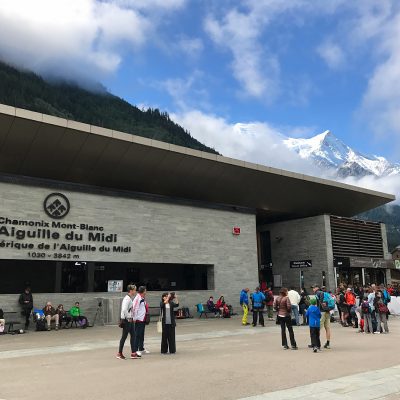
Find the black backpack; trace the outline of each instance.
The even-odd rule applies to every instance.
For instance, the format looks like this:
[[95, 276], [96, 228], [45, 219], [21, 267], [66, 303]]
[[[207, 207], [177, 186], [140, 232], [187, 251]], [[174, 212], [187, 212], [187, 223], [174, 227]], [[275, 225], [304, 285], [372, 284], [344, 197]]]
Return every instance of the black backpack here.
[[36, 331], [45, 331], [47, 330], [46, 325], [46, 320], [42, 319], [38, 319], [36, 322]]

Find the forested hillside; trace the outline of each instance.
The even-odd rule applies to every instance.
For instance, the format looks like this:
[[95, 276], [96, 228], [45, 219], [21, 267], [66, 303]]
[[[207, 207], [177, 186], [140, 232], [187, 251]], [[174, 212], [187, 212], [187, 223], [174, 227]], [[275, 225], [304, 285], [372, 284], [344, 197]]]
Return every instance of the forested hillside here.
[[166, 142], [212, 153], [216, 153], [216, 151], [204, 145], [195, 139], [185, 130], [170, 119], [167, 113], [154, 109], [143, 111], [123, 100], [103, 90], [97, 93], [86, 90], [72, 84], [64, 83], [50, 83], [30, 72], [21, 71], [0, 62], [0, 103], [73, 120], [129, 133]]
[[359, 215], [360, 219], [366, 219], [371, 221], [382, 222], [386, 224], [388, 240], [388, 244], [389, 250], [393, 249], [398, 245], [400, 245], [400, 205], [394, 205], [392, 206], [382, 206]]

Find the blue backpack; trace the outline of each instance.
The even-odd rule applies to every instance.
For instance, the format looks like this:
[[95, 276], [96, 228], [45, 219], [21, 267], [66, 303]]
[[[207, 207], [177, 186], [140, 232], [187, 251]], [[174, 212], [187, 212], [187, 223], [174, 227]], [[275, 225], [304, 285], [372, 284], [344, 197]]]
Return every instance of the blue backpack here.
[[386, 306], [391, 300], [391, 297], [387, 290], [383, 290], [383, 301]]
[[335, 300], [328, 292], [324, 292], [323, 295], [322, 306], [322, 310], [325, 311], [330, 311], [335, 309]]

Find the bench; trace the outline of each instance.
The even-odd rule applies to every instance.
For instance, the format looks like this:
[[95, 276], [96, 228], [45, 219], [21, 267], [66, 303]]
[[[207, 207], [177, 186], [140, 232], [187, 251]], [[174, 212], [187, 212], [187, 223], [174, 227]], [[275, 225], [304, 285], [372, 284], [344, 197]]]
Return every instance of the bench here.
[[[17, 319], [18, 312], [12, 311], [4, 311], [5, 326], [4, 333], [10, 333], [12, 334], [14, 330], [14, 325], [20, 325], [21, 323], [21, 321]], [[8, 329], [7, 327], [8, 325]]]
[[202, 304], [200, 303], [196, 305], [196, 309], [199, 314], [199, 318], [201, 318], [203, 314], [206, 318], [208, 318], [208, 314], [212, 314], [215, 315], [215, 312], [209, 310], [206, 304]]

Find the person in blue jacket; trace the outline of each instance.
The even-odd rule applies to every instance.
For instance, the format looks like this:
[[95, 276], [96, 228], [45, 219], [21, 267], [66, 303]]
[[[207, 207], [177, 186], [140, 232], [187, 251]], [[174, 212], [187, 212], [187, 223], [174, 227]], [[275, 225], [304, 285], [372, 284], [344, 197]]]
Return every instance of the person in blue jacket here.
[[256, 287], [255, 291], [252, 295], [253, 307], [253, 324], [252, 322], [253, 327], [257, 326], [257, 321], [259, 318], [259, 324], [264, 327], [263, 309], [264, 307], [265, 295], [261, 292], [259, 287]]
[[242, 325], [249, 325], [249, 323], [247, 321], [248, 310], [249, 302], [248, 296], [249, 288], [246, 288], [242, 290], [240, 294], [240, 304], [243, 310]]
[[320, 325], [321, 313], [320, 308], [316, 306], [317, 302], [315, 298], [310, 298], [310, 305], [306, 312], [306, 315], [308, 319], [309, 323], [311, 342], [311, 346], [314, 353], [321, 350], [320, 335]]

